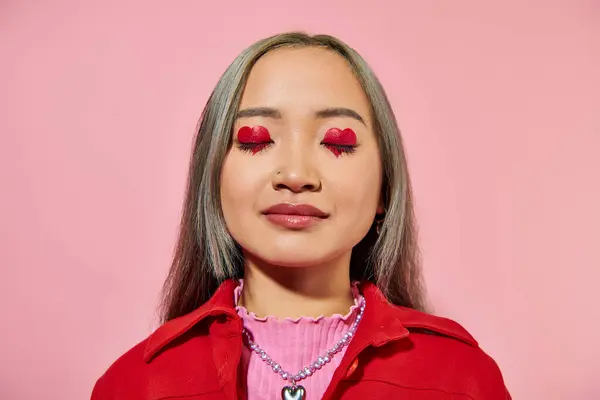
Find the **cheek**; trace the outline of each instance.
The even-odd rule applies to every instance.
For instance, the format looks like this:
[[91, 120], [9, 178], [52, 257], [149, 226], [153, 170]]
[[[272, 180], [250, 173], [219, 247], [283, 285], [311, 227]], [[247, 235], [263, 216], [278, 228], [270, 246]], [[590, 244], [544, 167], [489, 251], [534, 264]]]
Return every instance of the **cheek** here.
[[255, 207], [255, 203], [265, 184], [269, 180], [265, 180], [266, 173], [259, 163], [255, 162], [252, 157], [235, 153], [230, 153], [224, 160], [221, 176], [220, 193], [223, 211], [228, 222], [235, 222], [233, 216], [237, 219], [243, 214]]
[[365, 220], [370, 220], [370, 215], [371, 211], [375, 212], [380, 198], [382, 176], [380, 164], [378, 157], [368, 158], [366, 157], [362, 160], [357, 160], [365, 162], [348, 163], [334, 175], [330, 176], [331, 185], [335, 193], [335, 201], [343, 216], [353, 215], [350, 219], [355, 219], [365, 215]]
[[220, 186], [222, 206], [225, 212], [229, 210], [235, 210], [240, 200], [246, 196], [252, 187], [251, 183], [244, 174], [244, 169], [239, 166], [240, 162], [234, 155], [228, 155], [225, 159], [221, 174], [221, 184]]

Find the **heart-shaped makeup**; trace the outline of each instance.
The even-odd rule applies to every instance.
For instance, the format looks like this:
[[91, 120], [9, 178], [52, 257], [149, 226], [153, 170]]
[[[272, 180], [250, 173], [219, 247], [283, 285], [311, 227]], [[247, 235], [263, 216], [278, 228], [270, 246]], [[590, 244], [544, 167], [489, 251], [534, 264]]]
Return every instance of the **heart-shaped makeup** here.
[[357, 139], [356, 133], [352, 129], [348, 128], [343, 130], [338, 128], [331, 128], [326, 131], [323, 142], [330, 144], [351, 146], [356, 145]]
[[255, 126], [251, 127], [247, 126], [242, 126], [238, 131], [238, 139], [240, 143], [249, 143], [266, 142], [271, 140], [268, 130], [262, 126]]

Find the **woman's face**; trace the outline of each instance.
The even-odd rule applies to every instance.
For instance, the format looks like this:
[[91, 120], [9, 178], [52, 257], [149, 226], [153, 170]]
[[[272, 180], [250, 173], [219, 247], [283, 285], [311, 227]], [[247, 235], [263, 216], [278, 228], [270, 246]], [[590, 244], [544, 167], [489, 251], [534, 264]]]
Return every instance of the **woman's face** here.
[[380, 198], [382, 177], [380, 153], [373, 129], [369, 101], [347, 62], [334, 52], [317, 48], [289, 48], [272, 51], [261, 58], [251, 71], [242, 97], [238, 117], [234, 125], [232, 146], [224, 162], [221, 178], [221, 195], [222, 207], [228, 230], [246, 254], [270, 264], [291, 267], [302, 267], [328, 263], [349, 255], [353, 247], [366, 235], [372, 224], [376, 213], [382, 211]]

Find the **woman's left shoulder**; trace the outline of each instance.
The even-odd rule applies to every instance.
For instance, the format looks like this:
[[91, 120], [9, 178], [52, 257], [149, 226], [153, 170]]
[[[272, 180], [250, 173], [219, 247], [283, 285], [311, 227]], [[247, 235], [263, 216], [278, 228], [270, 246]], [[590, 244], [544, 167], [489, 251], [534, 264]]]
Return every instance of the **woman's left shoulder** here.
[[510, 399], [501, 371], [496, 361], [481, 348], [477, 340], [459, 323], [450, 319], [410, 309], [399, 307], [398, 312], [402, 326], [408, 330], [411, 347], [407, 353], [412, 355], [411, 359], [420, 360], [423, 371], [437, 372], [439, 376], [439, 381], [450, 390], [477, 399]]

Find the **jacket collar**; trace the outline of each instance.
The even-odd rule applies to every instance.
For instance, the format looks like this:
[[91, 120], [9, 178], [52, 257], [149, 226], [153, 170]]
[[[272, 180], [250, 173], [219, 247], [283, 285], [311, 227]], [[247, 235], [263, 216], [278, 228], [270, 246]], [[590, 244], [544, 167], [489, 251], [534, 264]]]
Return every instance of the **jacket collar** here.
[[225, 316], [232, 318], [236, 318], [237, 314], [235, 310], [234, 297], [234, 291], [237, 286], [237, 282], [233, 280], [225, 280], [218, 288], [210, 299], [195, 310], [190, 313], [167, 322], [158, 328], [148, 339], [144, 353], [144, 361], [148, 362], [167, 345], [188, 331], [194, 326], [210, 317]]
[[[461, 326], [453, 321], [389, 303], [376, 286], [369, 281], [361, 283], [360, 288], [367, 303], [365, 313], [355, 337], [350, 344], [350, 348], [360, 349], [370, 345], [378, 347], [392, 341], [407, 337], [411, 331], [417, 330], [454, 338], [462, 341], [473, 346], [477, 346], [475, 339]], [[184, 334], [196, 325], [208, 319], [220, 316], [224, 316], [231, 320], [238, 318], [235, 308], [234, 299], [234, 291], [238, 283], [234, 280], [227, 280], [221, 284], [217, 290], [209, 300], [191, 313], [167, 322], [156, 330], [149, 338], [146, 344], [144, 355], [144, 361], [148, 363], [167, 345]]]

